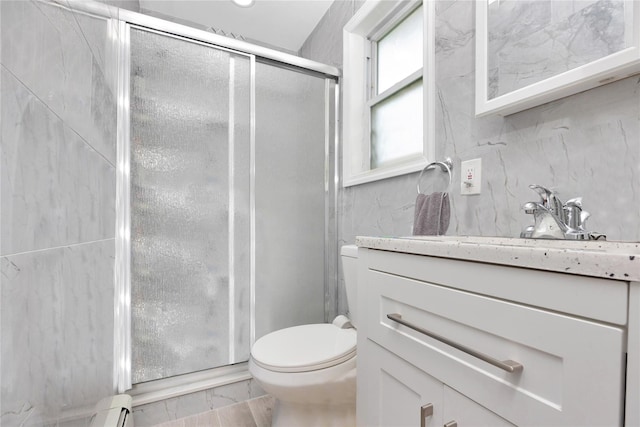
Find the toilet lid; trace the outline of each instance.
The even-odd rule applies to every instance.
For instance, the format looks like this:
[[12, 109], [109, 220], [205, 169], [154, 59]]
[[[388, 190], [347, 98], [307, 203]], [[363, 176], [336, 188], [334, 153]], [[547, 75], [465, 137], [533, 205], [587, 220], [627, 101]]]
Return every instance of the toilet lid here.
[[341, 329], [332, 324], [313, 324], [287, 328], [273, 332], [257, 340], [252, 348], [251, 353], [254, 362], [266, 369], [278, 372], [304, 372], [331, 367], [350, 359], [355, 356], [357, 336], [355, 328]]

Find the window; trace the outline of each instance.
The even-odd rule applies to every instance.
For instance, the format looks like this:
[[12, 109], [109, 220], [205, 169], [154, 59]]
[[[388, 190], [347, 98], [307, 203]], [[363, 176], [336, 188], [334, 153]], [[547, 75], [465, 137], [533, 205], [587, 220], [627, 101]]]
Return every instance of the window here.
[[433, 59], [433, 28], [431, 21], [433, 2], [405, 1], [376, 1], [368, 0], [345, 27], [344, 48], [344, 138], [343, 167], [344, 185], [349, 186], [417, 171], [423, 168], [433, 156]]

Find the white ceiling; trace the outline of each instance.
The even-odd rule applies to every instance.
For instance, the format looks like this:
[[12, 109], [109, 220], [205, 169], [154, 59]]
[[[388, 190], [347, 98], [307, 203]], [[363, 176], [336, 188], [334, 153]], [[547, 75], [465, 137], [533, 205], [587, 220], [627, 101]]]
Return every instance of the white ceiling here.
[[257, 0], [253, 6], [246, 8], [237, 6], [230, 0], [140, 0], [141, 9], [151, 10], [160, 14], [177, 18], [238, 35], [290, 51], [297, 52], [334, 0]]

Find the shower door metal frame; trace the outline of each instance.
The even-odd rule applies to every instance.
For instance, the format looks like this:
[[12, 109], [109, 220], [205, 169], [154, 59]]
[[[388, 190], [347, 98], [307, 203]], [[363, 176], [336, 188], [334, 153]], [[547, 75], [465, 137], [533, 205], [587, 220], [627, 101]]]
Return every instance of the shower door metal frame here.
[[131, 388], [131, 294], [130, 271], [131, 256], [130, 247], [130, 96], [130, 40], [126, 22], [117, 20], [118, 38], [114, 42], [118, 44], [117, 54], [118, 58], [117, 107], [117, 162], [116, 185], [116, 230], [115, 277], [114, 348], [114, 388], [120, 393]]
[[[119, 321], [115, 324], [123, 325], [123, 329], [116, 332], [119, 357], [119, 367], [116, 371], [117, 391], [122, 392], [133, 388], [132, 379], [132, 344], [131, 329], [132, 325], [131, 300], [131, 230], [130, 188], [131, 184], [130, 170], [131, 166], [130, 159], [131, 146], [130, 133], [131, 119], [130, 102], [131, 44], [130, 37], [132, 29], [138, 30], [191, 43], [245, 57], [249, 60], [250, 68], [250, 181], [250, 236], [254, 235], [255, 222], [254, 179], [255, 116], [254, 112], [255, 100], [255, 56], [174, 34], [168, 33], [121, 20], [119, 24], [120, 43], [119, 56], [120, 63], [118, 89], [118, 149], [117, 202], [118, 206], [116, 220], [118, 232], [116, 247], [116, 290], [117, 300], [121, 301], [116, 310]], [[233, 164], [229, 164], [229, 219], [227, 224], [229, 235], [229, 288], [229, 334], [233, 337], [234, 326], [234, 276], [233, 271], [234, 249], [234, 211]], [[250, 246], [250, 293], [251, 297], [250, 312], [250, 343], [254, 343], [255, 331], [255, 312], [254, 308], [255, 280], [255, 248], [252, 240]], [[234, 150], [233, 126], [229, 126], [229, 161], [232, 162]], [[235, 352], [230, 345], [230, 358]], [[167, 379], [163, 378], [154, 381]]]
[[[114, 389], [121, 393], [131, 389], [131, 344], [130, 221], [130, 113], [129, 108], [130, 74], [130, 30], [132, 26], [145, 30], [249, 57], [251, 62], [250, 175], [250, 231], [251, 235], [250, 252], [250, 311], [252, 316], [250, 338], [251, 346], [255, 339], [254, 315], [255, 311], [255, 67], [256, 61], [267, 62], [274, 65], [325, 78], [325, 293], [325, 317], [328, 312], [337, 313], [337, 293], [339, 252], [337, 242], [338, 227], [339, 175], [338, 155], [340, 144], [339, 135], [340, 71], [335, 67], [292, 55], [156, 18], [102, 4], [77, 0], [66, 0], [73, 9], [88, 11], [111, 19], [112, 28], [118, 28], [112, 40], [117, 52], [117, 132], [116, 239], [114, 330]], [[134, 395], [134, 404], [139, 405], [252, 378], [245, 363], [231, 365], [154, 381], [136, 386], [130, 394]], [[333, 299], [333, 307], [327, 306], [327, 299]], [[333, 147], [331, 147], [331, 126], [333, 126]], [[329, 102], [333, 91], [333, 105]], [[333, 89], [330, 80], [336, 81]]]

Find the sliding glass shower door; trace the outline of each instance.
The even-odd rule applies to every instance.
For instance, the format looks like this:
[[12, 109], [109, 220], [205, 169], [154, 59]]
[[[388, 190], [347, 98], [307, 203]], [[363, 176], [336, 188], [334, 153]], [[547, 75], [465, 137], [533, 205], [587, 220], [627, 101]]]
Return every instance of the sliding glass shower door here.
[[[326, 75], [218, 47], [208, 43], [126, 24], [123, 48], [122, 103], [121, 173], [120, 180], [122, 237], [117, 256], [125, 266], [119, 274], [123, 304], [122, 362], [118, 382], [121, 392], [136, 384], [248, 361], [253, 340], [279, 328], [326, 321], [327, 306], [335, 303], [336, 232], [335, 119], [336, 80]], [[126, 323], [131, 322], [129, 341]]]
[[329, 205], [327, 186], [329, 161], [327, 144], [329, 115], [326, 109], [335, 82], [315, 75], [258, 62], [256, 66], [256, 147], [255, 182], [256, 226], [255, 231], [256, 253], [256, 338], [278, 329], [301, 324], [320, 323], [325, 320], [325, 281], [330, 280], [325, 273], [325, 253], [331, 246], [325, 235]]
[[251, 277], [250, 165], [251, 147], [251, 70], [253, 58], [193, 41], [134, 27], [130, 29], [130, 159], [131, 263], [132, 383], [139, 383], [248, 360], [251, 332]]

